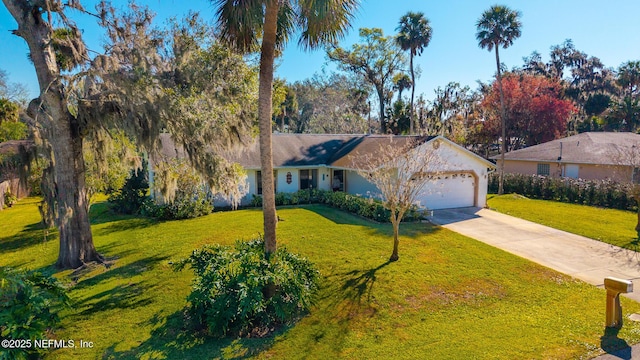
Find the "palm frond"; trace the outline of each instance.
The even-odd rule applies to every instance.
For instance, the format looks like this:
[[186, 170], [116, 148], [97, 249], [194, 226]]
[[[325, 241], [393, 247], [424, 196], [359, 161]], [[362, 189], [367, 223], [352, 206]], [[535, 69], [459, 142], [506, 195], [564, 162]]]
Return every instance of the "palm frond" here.
[[259, 35], [261, 34], [264, 23], [264, 1], [260, 0], [210, 0], [216, 10], [217, 25], [221, 37], [233, 47], [242, 52], [248, 52], [256, 50], [259, 44]]
[[419, 13], [409, 12], [400, 18], [399, 26], [395, 29], [400, 33], [396, 36], [396, 41], [403, 50], [410, 50], [412, 55], [420, 55], [424, 49], [429, 45], [432, 35], [432, 29], [428, 19], [424, 17], [424, 13], [418, 12]]
[[504, 48], [511, 46], [516, 38], [520, 37], [522, 24], [519, 19], [521, 15], [519, 11], [515, 11], [505, 6], [495, 5], [482, 14], [481, 18], [476, 23], [477, 30], [476, 37], [481, 48], [486, 48], [490, 51], [496, 46], [501, 46]]
[[350, 23], [356, 12], [359, 4], [359, 0], [297, 0], [299, 14], [298, 25], [302, 31], [299, 41], [299, 45], [305, 49], [313, 49], [323, 45], [335, 42], [344, 36], [345, 32], [351, 27]]
[[290, 1], [284, 1], [279, 8], [276, 39], [276, 50], [280, 52], [288, 42], [290, 35], [293, 33], [296, 26], [297, 18], [296, 10], [293, 6]]

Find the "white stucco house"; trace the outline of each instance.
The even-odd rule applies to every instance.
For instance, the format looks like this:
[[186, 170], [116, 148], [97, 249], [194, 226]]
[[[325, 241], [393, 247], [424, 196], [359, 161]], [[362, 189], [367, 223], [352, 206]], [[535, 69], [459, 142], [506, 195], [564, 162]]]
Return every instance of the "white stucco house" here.
[[[390, 142], [390, 136], [380, 135], [289, 134], [273, 134], [273, 160], [276, 192], [290, 193], [309, 188], [328, 190], [336, 189], [351, 194], [365, 196], [378, 196], [376, 187], [357, 173], [357, 160], [362, 154], [378, 152], [381, 144]], [[486, 202], [488, 175], [495, 167], [492, 163], [441, 136], [432, 137], [410, 136], [392, 136], [393, 143], [403, 147], [410, 143], [416, 146], [410, 151], [424, 151], [425, 147], [432, 147], [443, 161], [436, 181], [427, 185], [429, 188], [418, 199], [420, 206], [430, 209], [440, 209], [473, 206], [484, 207]], [[226, 159], [239, 164], [247, 171], [249, 191], [241, 203], [248, 204], [254, 196], [262, 194], [259, 145], [257, 140], [238, 152], [225, 154]], [[164, 149], [174, 144], [167, 135], [162, 140]], [[181, 154], [176, 149], [173, 154]]]

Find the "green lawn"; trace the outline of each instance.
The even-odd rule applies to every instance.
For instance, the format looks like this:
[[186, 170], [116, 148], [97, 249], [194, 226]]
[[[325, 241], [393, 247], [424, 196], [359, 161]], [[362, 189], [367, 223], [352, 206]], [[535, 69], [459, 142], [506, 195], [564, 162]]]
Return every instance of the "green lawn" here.
[[[98, 250], [113, 261], [109, 268], [100, 265], [81, 271], [59, 271], [55, 275], [69, 285], [74, 307], [63, 314], [62, 327], [55, 332], [55, 338], [92, 341], [95, 347], [56, 350], [49, 354], [51, 359], [193, 359], [250, 357], [280, 359], [310, 358], [385, 359], [458, 359], [462, 358], [489, 359], [537, 358], [566, 359], [592, 356], [613, 345], [640, 342], [640, 325], [627, 321], [618, 335], [604, 332], [604, 291], [484, 244], [443, 229], [423, 224], [403, 224], [401, 228], [400, 261], [387, 264], [392, 245], [390, 226], [377, 224], [322, 206], [279, 209], [279, 244], [307, 257], [317, 264], [323, 276], [321, 290], [311, 313], [294, 326], [265, 339], [209, 339], [183, 329], [183, 313], [192, 275], [191, 271], [173, 272], [169, 263], [189, 254], [192, 249], [207, 243], [231, 244], [236, 239], [249, 239], [261, 232], [261, 213], [256, 210], [217, 213], [197, 219], [160, 223], [140, 218], [112, 216], [103, 203], [92, 207], [94, 240]], [[0, 214], [0, 264], [42, 269], [52, 272], [58, 245], [54, 233], [45, 237], [39, 221], [35, 199], [28, 199]], [[624, 313], [640, 312], [640, 304], [623, 298]]]
[[515, 194], [500, 195], [488, 195], [488, 206], [496, 211], [555, 228], [594, 239], [614, 245], [634, 250], [640, 251], [640, 244], [637, 239], [635, 228], [637, 220], [637, 214], [633, 212], [613, 209], [607, 209], [575, 204], [570, 204], [552, 201], [531, 199]]

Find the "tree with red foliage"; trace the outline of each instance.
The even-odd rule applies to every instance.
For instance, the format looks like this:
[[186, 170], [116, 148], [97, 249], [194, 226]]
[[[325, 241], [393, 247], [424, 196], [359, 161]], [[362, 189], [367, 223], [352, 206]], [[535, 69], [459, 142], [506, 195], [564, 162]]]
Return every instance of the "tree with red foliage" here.
[[[509, 151], [546, 142], [561, 137], [566, 132], [568, 120], [576, 109], [572, 101], [564, 98], [561, 84], [556, 80], [534, 75], [509, 73], [503, 75], [502, 82], [504, 98], [506, 121], [506, 143]], [[485, 114], [485, 119], [482, 131], [493, 136], [496, 140], [500, 138], [500, 94], [498, 85], [495, 81], [484, 97], [481, 104]]]

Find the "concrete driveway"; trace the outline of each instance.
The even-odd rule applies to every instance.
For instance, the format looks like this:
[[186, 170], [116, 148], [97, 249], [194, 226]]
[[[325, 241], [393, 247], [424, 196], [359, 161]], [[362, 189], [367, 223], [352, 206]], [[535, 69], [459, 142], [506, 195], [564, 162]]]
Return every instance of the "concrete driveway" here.
[[[462, 208], [458, 209], [436, 210], [430, 220], [443, 227], [512, 253], [602, 288], [604, 278], [610, 276], [630, 280], [640, 279], [640, 257], [639, 253], [541, 225], [483, 208]], [[634, 293], [624, 295], [640, 302], [640, 280], [635, 285]]]

